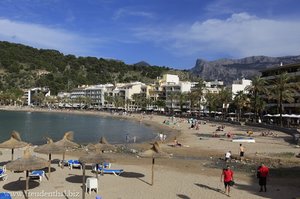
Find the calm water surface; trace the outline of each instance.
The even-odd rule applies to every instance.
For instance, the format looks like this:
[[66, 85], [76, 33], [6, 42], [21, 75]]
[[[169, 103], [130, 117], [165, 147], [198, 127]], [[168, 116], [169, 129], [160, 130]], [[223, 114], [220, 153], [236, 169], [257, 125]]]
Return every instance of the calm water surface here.
[[0, 142], [4, 141], [10, 138], [11, 131], [14, 130], [18, 131], [21, 135], [22, 140], [35, 144], [42, 144], [46, 142], [44, 137], [49, 137], [56, 141], [62, 138], [66, 131], [74, 131], [74, 141], [82, 144], [98, 142], [101, 136], [105, 136], [110, 143], [125, 143], [126, 134], [128, 134], [131, 139], [135, 135], [137, 142], [141, 142], [152, 139], [156, 136], [154, 129], [136, 122], [132, 121], [116, 119], [108, 117], [103, 117], [91, 115], [81, 115], [62, 113], [25, 112], [20, 112], [0, 111]]

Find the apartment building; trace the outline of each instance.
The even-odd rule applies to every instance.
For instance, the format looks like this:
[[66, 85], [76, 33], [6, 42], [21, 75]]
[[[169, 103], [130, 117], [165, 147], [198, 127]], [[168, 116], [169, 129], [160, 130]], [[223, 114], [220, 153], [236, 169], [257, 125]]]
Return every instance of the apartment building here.
[[244, 78], [242, 79], [233, 81], [233, 84], [230, 86], [229, 87], [231, 90], [232, 94], [232, 98], [233, 100], [235, 96], [239, 91], [243, 91], [243, 93], [248, 93], [248, 91], [246, 89], [247, 87], [252, 85], [252, 81], [250, 80], [248, 80]]
[[[287, 73], [289, 77], [291, 77], [290, 83], [300, 83], [300, 63], [296, 63], [298, 64], [292, 64], [276, 66], [271, 68], [266, 69], [261, 71], [261, 77], [266, 80], [270, 87], [272, 83], [280, 74], [287, 72], [285, 73]], [[285, 101], [283, 104], [284, 113], [291, 114], [300, 114], [300, 91], [298, 90], [294, 97], [294, 99], [292, 103]], [[277, 102], [273, 100], [268, 100], [268, 102], [267, 107], [271, 109], [276, 109], [277, 105]]]
[[50, 89], [47, 87], [35, 87], [37, 88], [32, 88], [23, 90], [24, 92], [24, 94], [22, 98], [25, 103], [23, 104], [26, 105], [30, 106], [33, 105], [40, 105], [39, 95], [43, 96], [44, 97], [50, 96]]

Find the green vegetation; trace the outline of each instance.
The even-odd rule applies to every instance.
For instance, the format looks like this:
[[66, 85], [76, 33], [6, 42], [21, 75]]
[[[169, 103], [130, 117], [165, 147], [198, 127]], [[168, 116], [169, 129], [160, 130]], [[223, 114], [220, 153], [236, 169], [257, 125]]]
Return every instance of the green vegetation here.
[[56, 94], [60, 91], [68, 91], [80, 85], [88, 85], [110, 83], [121, 82], [140, 81], [146, 83], [152, 82], [159, 76], [166, 73], [179, 75], [182, 80], [186, 80], [189, 79], [188, 71], [183, 71], [175, 70], [165, 67], [142, 65], [128, 65], [121, 61], [92, 57], [76, 57], [73, 55], [65, 55], [55, 50], [38, 49], [23, 45], [6, 42], [0, 42], [0, 90], [4, 91], [16, 88], [42, 87], [46, 86], [50, 88], [52, 94]]

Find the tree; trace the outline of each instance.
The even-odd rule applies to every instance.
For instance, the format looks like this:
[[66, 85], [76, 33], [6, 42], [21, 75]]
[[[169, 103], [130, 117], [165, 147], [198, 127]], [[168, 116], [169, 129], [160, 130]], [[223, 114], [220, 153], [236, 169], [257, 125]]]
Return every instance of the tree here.
[[178, 99], [180, 92], [172, 91], [170, 92], [168, 92], [166, 98], [167, 96], [167, 101], [169, 101], [171, 106], [170, 108], [172, 113], [173, 113], [174, 109], [173, 111], [173, 106], [174, 102]]
[[178, 99], [179, 97], [179, 103], [181, 112], [185, 111], [184, 110], [184, 106], [186, 109], [188, 106], [187, 102], [188, 98], [188, 93], [186, 92], [182, 93], [180, 93]]
[[235, 104], [238, 110], [238, 115], [237, 120], [240, 121], [242, 109], [245, 107], [246, 107], [249, 102], [249, 100], [247, 94], [246, 94], [242, 91], [238, 91], [236, 95], [235, 94], [234, 103]]
[[166, 103], [165, 100], [156, 100], [154, 103], [155, 107], [156, 105], [158, 109], [161, 110], [161, 109], [166, 107]]
[[218, 94], [219, 103], [223, 105], [222, 106], [223, 119], [227, 118], [226, 117], [229, 103], [232, 101], [232, 93], [230, 89], [228, 88], [222, 88]]
[[258, 105], [261, 104], [260, 100], [261, 102], [262, 95], [263, 95], [267, 93], [266, 82], [266, 80], [261, 78], [260, 76], [255, 76], [252, 80], [252, 85], [246, 87], [246, 90], [250, 92], [248, 93], [252, 95], [251, 101], [253, 106], [255, 116], [257, 122], [258, 116], [258, 111], [259, 113]]
[[38, 92], [40, 93], [35, 93], [32, 95], [33, 105], [42, 106], [43, 102], [44, 102], [45, 96], [42, 92]]
[[214, 93], [208, 91], [205, 95], [206, 102], [205, 103], [205, 104], [208, 108], [210, 116], [211, 116], [211, 112], [213, 111], [217, 111], [217, 105], [218, 101], [217, 99], [218, 95], [215, 93]]
[[199, 113], [201, 110], [202, 100], [203, 96], [203, 92], [205, 88], [205, 83], [203, 79], [200, 79], [193, 89], [192, 92], [193, 92], [198, 104], [199, 108]]
[[110, 105], [108, 106], [113, 105], [113, 97], [108, 94], [110, 93], [105, 93], [104, 96], [105, 102], [106, 100], [106, 105]]
[[142, 108], [140, 109], [146, 108], [147, 103], [146, 101], [146, 97], [145, 95], [140, 93], [135, 93], [137, 94], [134, 94], [133, 93], [132, 98], [136, 106], [136, 108]]
[[273, 82], [272, 86], [271, 91], [273, 98], [277, 101], [279, 113], [280, 115], [280, 126], [283, 126], [282, 113], [283, 115], [283, 102], [286, 101], [290, 103], [294, 101], [294, 97], [297, 92], [296, 88], [300, 89], [299, 88], [299, 83], [290, 83], [290, 82], [292, 78], [285, 72], [286, 73], [282, 73], [278, 76], [276, 78]]
[[191, 113], [194, 109], [195, 103], [197, 100], [197, 94], [194, 92], [189, 92], [187, 95], [187, 99], [189, 100], [190, 108]]

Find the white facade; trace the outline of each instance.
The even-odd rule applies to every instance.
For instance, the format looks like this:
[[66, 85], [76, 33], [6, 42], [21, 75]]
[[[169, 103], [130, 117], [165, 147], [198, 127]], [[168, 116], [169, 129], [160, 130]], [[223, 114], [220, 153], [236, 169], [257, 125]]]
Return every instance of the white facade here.
[[38, 102], [34, 102], [33, 97], [36, 93], [37, 94], [41, 93], [46, 97], [50, 96], [50, 89], [46, 87], [39, 87], [35, 88], [32, 88], [24, 91], [23, 99], [24, 98], [26, 102], [26, 105], [31, 106], [29, 105], [34, 105]]
[[164, 74], [161, 80], [162, 84], [179, 84], [179, 79], [178, 75], [166, 74]]
[[246, 87], [251, 85], [252, 83], [252, 81], [251, 80], [241, 79], [242, 80], [237, 80], [233, 81], [233, 84], [231, 85], [231, 89], [233, 97], [234, 99], [234, 96], [238, 93], [236, 92], [243, 91], [244, 93], [248, 93], [247, 92], [245, 89]]

